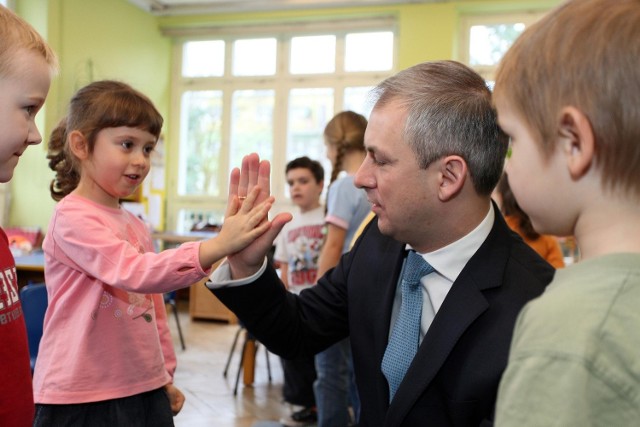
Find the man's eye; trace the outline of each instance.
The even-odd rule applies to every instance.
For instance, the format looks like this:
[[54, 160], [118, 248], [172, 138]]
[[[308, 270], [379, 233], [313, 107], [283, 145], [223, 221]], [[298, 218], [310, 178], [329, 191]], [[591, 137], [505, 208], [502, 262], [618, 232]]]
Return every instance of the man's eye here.
[[374, 163], [375, 164], [380, 166], [381, 165], [387, 164], [386, 163], [385, 161], [375, 157], [376, 156], [372, 156], [372, 159]]

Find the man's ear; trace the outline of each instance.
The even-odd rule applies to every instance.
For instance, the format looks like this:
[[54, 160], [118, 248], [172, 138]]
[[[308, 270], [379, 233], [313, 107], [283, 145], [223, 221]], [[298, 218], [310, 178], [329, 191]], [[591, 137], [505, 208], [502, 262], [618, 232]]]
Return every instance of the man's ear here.
[[563, 107], [560, 113], [559, 126], [559, 135], [561, 139], [561, 146], [565, 155], [570, 175], [573, 179], [577, 179], [585, 175], [589, 170], [594, 160], [595, 150], [595, 136], [589, 120], [583, 112], [573, 106]]
[[457, 155], [450, 155], [440, 160], [440, 169], [439, 174], [440, 180], [439, 185], [438, 196], [441, 201], [448, 201], [457, 195], [463, 188], [467, 175], [468, 168], [465, 160], [461, 157]]
[[78, 159], [83, 160], [89, 157], [89, 150], [88, 143], [86, 139], [82, 133], [78, 130], [74, 130], [68, 135], [69, 147], [71, 151]]

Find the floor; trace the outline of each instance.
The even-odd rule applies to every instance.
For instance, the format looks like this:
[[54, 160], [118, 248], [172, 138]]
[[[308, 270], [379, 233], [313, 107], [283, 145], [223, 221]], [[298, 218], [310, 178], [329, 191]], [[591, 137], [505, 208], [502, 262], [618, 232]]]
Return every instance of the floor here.
[[257, 354], [254, 381], [251, 386], [244, 386], [241, 374], [237, 397], [233, 393], [243, 340], [239, 338], [226, 379], [223, 373], [238, 326], [219, 322], [199, 320], [190, 321], [188, 310], [188, 301], [179, 301], [179, 318], [185, 340], [186, 350], [181, 349], [174, 315], [169, 311], [169, 323], [174, 341], [178, 362], [174, 383], [187, 396], [183, 409], [175, 418], [175, 426], [180, 427], [254, 427], [270, 425], [289, 413], [290, 408], [282, 402], [282, 388], [283, 376], [279, 358], [273, 354], [269, 354], [272, 380], [269, 384], [265, 351], [265, 347], [259, 346]]

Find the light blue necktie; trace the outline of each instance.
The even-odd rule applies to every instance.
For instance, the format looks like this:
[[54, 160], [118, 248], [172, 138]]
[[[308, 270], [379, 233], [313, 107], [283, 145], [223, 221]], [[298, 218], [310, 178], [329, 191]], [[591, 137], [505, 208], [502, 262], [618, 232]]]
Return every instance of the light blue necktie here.
[[422, 256], [411, 250], [408, 255], [404, 268], [401, 285], [402, 299], [400, 311], [392, 331], [381, 365], [382, 371], [388, 381], [390, 394], [389, 402], [392, 400], [418, 349], [420, 336], [420, 325], [422, 312], [423, 298], [420, 279], [424, 276], [434, 271], [433, 267], [426, 262]]

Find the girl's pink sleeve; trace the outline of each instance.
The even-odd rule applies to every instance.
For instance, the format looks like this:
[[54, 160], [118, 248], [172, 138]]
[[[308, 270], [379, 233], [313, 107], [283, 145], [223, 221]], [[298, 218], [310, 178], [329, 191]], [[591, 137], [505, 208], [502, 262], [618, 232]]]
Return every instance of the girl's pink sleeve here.
[[[111, 286], [131, 292], [144, 293], [152, 293], [165, 292], [187, 287], [205, 277], [209, 273], [200, 266], [199, 257], [199, 242], [187, 242], [177, 248], [165, 250], [159, 253], [149, 252], [140, 253], [139, 247], [128, 242], [100, 217], [84, 212], [82, 217], [76, 212], [57, 213], [50, 235], [55, 241], [56, 258], [91, 277]], [[146, 246], [148, 236], [138, 246]]]

